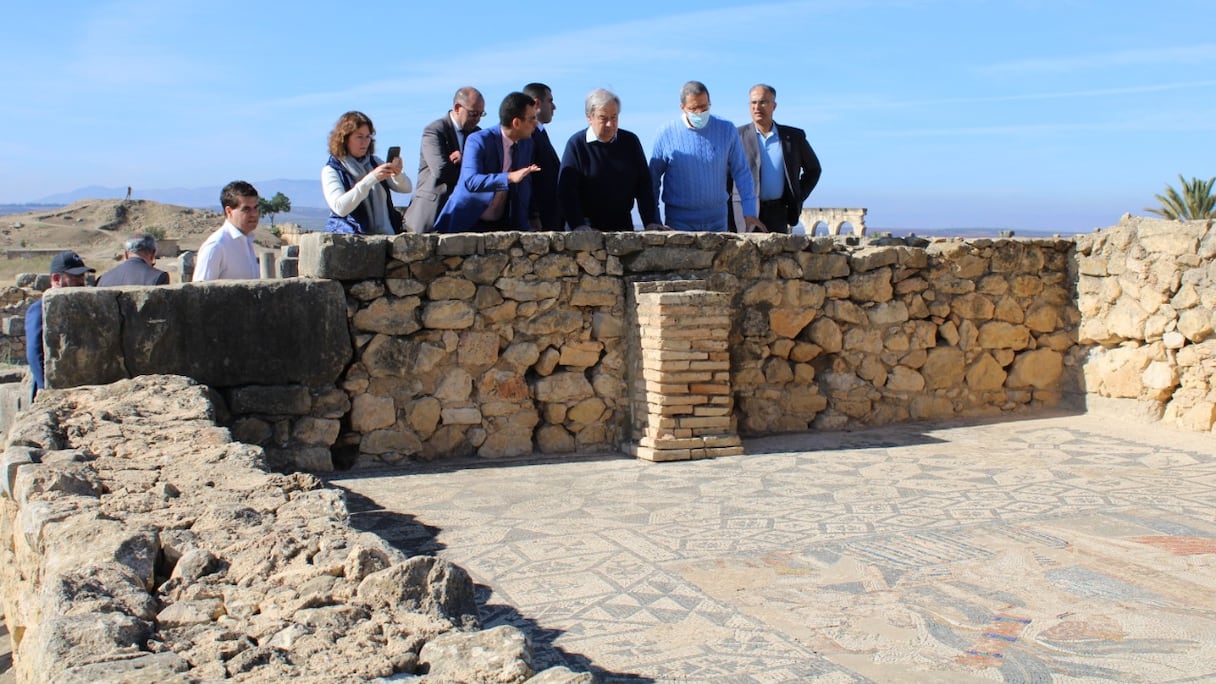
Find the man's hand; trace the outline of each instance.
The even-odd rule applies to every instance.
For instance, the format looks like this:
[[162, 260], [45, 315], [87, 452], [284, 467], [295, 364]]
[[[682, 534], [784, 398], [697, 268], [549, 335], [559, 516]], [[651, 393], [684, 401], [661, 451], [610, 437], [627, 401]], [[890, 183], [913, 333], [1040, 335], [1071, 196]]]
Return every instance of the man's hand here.
[[539, 166], [533, 164], [533, 165], [508, 172], [508, 182], [517, 184], [533, 172], [537, 172], [541, 170]]
[[744, 216], [744, 222], [747, 232], [768, 232], [767, 227], [755, 216]]
[[454, 164], [460, 164], [462, 157], [461, 150], [454, 150], [449, 156], [449, 160]]

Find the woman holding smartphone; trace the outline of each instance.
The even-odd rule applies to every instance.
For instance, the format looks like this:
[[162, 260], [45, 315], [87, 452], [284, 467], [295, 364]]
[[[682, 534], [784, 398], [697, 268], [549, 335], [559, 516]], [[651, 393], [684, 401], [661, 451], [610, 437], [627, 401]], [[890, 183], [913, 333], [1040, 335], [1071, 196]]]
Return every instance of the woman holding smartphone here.
[[374, 156], [374, 125], [366, 115], [357, 111], [350, 111], [341, 116], [330, 133], [328, 143], [330, 156], [321, 171], [322, 190], [332, 214], [323, 229], [329, 232], [364, 234], [393, 234], [402, 231], [402, 215], [394, 206], [391, 197], [391, 191], [409, 193], [413, 189], [410, 180], [403, 172], [403, 163], [399, 154], [385, 162]]

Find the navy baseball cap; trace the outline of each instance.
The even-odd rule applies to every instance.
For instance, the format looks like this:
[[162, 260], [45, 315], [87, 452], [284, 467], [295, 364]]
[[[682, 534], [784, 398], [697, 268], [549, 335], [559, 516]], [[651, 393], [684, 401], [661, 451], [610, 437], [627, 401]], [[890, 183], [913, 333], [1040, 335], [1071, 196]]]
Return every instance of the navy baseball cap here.
[[95, 273], [97, 270], [86, 266], [80, 256], [71, 250], [58, 253], [52, 259], [50, 267], [50, 274], [57, 274], [82, 275], [86, 273]]

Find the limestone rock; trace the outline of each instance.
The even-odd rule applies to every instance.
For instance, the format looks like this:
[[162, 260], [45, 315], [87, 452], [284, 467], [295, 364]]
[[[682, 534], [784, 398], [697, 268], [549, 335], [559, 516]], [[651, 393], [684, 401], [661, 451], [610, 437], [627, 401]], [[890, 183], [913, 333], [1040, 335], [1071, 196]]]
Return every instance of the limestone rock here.
[[1019, 388], [1032, 387], [1040, 389], [1050, 389], [1057, 388], [1063, 372], [1063, 356], [1058, 352], [1048, 349], [1040, 349], [1021, 353], [1015, 359], [1006, 384], [1011, 388]]
[[509, 683], [519, 683], [528, 680], [533, 674], [531, 663], [531, 647], [523, 633], [514, 627], [504, 625], [487, 630], [468, 634], [456, 632], [445, 634], [427, 643], [419, 654], [419, 662], [428, 668], [428, 676], [443, 681], [458, 681], [472, 684]]
[[448, 621], [454, 626], [467, 629], [480, 625], [480, 614], [476, 603], [473, 582], [463, 569], [435, 557], [416, 556], [369, 575], [360, 582], [357, 592], [358, 599], [374, 610], [379, 607], [399, 611], [422, 612]]

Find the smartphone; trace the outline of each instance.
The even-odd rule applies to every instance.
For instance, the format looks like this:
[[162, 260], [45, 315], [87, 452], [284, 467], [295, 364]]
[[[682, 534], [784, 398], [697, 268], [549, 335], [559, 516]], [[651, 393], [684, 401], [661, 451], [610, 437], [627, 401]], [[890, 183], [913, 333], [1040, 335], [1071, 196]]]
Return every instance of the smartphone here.
[[400, 156], [400, 146], [391, 146], [388, 150], [386, 161], [386, 163], [390, 163]]

